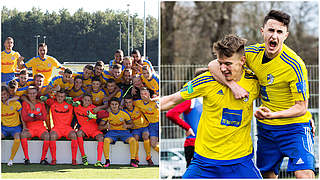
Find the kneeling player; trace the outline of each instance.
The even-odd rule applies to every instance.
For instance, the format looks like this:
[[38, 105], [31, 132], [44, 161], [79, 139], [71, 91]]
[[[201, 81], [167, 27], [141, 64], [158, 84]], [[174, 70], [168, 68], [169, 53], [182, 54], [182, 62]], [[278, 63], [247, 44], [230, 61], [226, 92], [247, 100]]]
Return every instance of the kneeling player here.
[[76, 165], [76, 157], [78, 145], [77, 144], [77, 136], [74, 130], [71, 126], [71, 124], [73, 117], [73, 106], [69, 104], [65, 101], [66, 94], [64, 90], [61, 90], [57, 92], [56, 96], [56, 100], [54, 99], [49, 99], [48, 98], [47, 103], [50, 107], [50, 113], [51, 111], [54, 127], [51, 129], [50, 134], [50, 151], [52, 155], [52, 161], [49, 165], [56, 165], [56, 140], [62, 137], [66, 137], [70, 139], [71, 139], [72, 162], [72, 165]]
[[128, 129], [128, 128], [132, 128], [133, 125], [130, 117], [128, 113], [125, 111], [119, 109], [119, 103], [120, 105], [118, 98], [112, 98], [110, 101], [110, 105], [111, 111], [108, 117], [103, 118], [99, 125], [100, 129], [109, 129], [109, 130], [104, 137], [104, 153], [106, 160], [105, 166], [103, 167], [109, 167], [110, 165], [109, 155], [110, 147], [110, 143], [115, 143], [119, 137], [123, 142], [131, 144], [130, 145], [130, 149], [131, 157], [130, 165], [134, 167], [138, 167], [138, 165], [135, 159], [136, 151], [136, 141], [135, 139]]
[[17, 151], [18, 151], [20, 144], [20, 134], [22, 130], [21, 125], [21, 123], [19, 119], [19, 115], [21, 115], [21, 105], [19, 101], [12, 101], [7, 104], [7, 102], [9, 98], [9, 91], [7, 87], [6, 86], [2, 86], [1, 91], [1, 102], [2, 100], [1, 107], [1, 138], [6, 138], [4, 137], [10, 136], [14, 137], [14, 140], [11, 151], [11, 155], [9, 159], [8, 166], [12, 166], [13, 164], [13, 159], [15, 156]]
[[85, 93], [83, 96], [82, 100], [82, 104], [77, 107], [74, 108], [74, 110], [79, 126], [80, 124], [80, 128], [77, 132], [77, 135], [78, 143], [82, 158], [82, 161], [84, 165], [88, 165], [87, 156], [85, 155], [83, 137], [86, 136], [94, 138], [98, 140], [98, 144], [97, 151], [98, 154], [97, 159], [97, 163], [94, 164], [94, 166], [99, 167], [103, 167], [101, 161], [103, 149], [103, 135], [101, 131], [99, 131], [98, 126], [95, 119], [91, 119], [91, 114], [96, 106], [95, 107], [92, 103], [92, 98], [91, 94]]
[[26, 124], [26, 128], [24, 128], [21, 134], [21, 143], [24, 153], [25, 157], [25, 161], [24, 164], [26, 165], [30, 164], [30, 162], [28, 154], [28, 147], [27, 138], [38, 137], [42, 139], [44, 139], [41, 159], [40, 164], [44, 165], [48, 165], [49, 164], [45, 158], [49, 147], [49, 133], [45, 127], [43, 122], [47, 119], [47, 114], [46, 109], [44, 103], [36, 99], [37, 95], [37, 88], [33, 86], [29, 86], [28, 90], [27, 91], [27, 97], [30, 102], [34, 105], [35, 109], [36, 110], [31, 110], [30, 106], [25, 100], [22, 104], [22, 119]]

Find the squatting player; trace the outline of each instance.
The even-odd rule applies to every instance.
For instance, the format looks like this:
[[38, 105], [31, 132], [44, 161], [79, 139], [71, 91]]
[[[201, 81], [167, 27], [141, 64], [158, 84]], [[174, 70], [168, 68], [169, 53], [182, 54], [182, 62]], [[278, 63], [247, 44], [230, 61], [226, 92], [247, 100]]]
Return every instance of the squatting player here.
[[186, 84], [180, 92], [161, 98], [161, 110], [167, 110], [186, 100], [203, 96], [203, 112], [198, 127], [195, 145], [195, 153], [190, 165], [182, 178], [262, 178], [258, 170], [255, 166], [252, 160], [253, 154], [253, 147], [250, 135], [253, 106], [253, 101], [258, 97], [259, 91], [258, 83], [254, 76], [243, 69], [245, 61], [244, 52], [244, 47], [246, 40], [233, 35], [227, 35], [223, 40], [219, 41], [214, 44], [214, 51], [217, 55], [220, 66], [220, 70], [227, 80], [233, 80], [242, 85], [250, 94], [249, 98], [242, 100], [236, 100], [233, 95], [230, 89], [216, 81], [209, 72], [204, 73], [198, 76]]
[[[308, 86], [307, 71], [303, 60], [292, 50], [283, 43], [289, 35], [288, 28], [290, 21], [290, 16], [282, 11], [271, 10], [264, 19], [263, 25], [261, 28], [261, 33], [264, 39], [264, 44], [257, 44], [246, 47], [245, 52], [248, 67], [254, 71], [258, 78], [260, 86], [260, 92], [263, 105], [256, 111], [255, 115], [258, 120], [257, 124], [258, 128], [257, 161], [257, 165], [264, 177], [272, 178], [276, 178], [279, 171], [280, 165], [284, 156], [289, 157], [288, 171], [294, 171], [297, 178], [314, 178], [315, 162], [313, 148], [313, 141], [311, 129], [311, 113], [307, 110], [309, 94]], [[219, 78], [218, 73], [214, 69], [215, 62], [212, 62], [210, 68], [216, 78], [224, 81], [223, 78]], [[239, 89], [239, 86], [232, 82], [225, 83], [232, 89]]]

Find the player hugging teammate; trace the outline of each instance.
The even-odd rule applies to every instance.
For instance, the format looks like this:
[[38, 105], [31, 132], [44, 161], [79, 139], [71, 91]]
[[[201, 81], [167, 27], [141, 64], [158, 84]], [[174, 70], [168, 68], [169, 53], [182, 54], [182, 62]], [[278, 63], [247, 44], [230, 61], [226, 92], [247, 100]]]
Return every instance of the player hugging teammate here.
[[[29, 138], [37, 137], [43, 140], [42, 155], [39, 161], [41, 165], [55, 165], [59, 163], [56, 156], [57, 152], [70, 151], [56, 148], [56, 140], [64, 137], [71, 142], [70, 148], [72, 153], [72, 165], [77, 165], [76, 159], [78, 146], [80, 150], [83, 165], [89, 165], [84, 147], [84, 138], [92, 138], [98, 141], [97, 150], [97, 162], [93, 165], [97, 167], [110, 167], [109, 153], [110, 143], [114, 143], [119, 139], [130, 145], [130, 166], [138, 167], [139, 161], [138, 155], [139, 145], [138, 140], [143, 141], [148, 165], [154, 165], [151, 156], [151, 147], [159, 152], [158, 138], [159, 134], [159, 114], [157, 98], [159, 90], [159, 79], [150, 62], [142, 58], [138, 50], [133, 50], [130, 56], [124, 57], [122, 50], [117, 50], [114, 55], [115, 59], [111, 61], [107, 71], [103, 61], [98, 61], [94, 65], [85, 65], [82, 72], [74, 72], [70, 69], [62, 66], [54, 57], [47, 55], [48, 48], [46, 44], [42, 43], [38, 46], [39, 55], [24, 63], [19, 53], [13, 51], [13, 38], [9, 37], [4, 42], [5, 50], [1, 52], [2, 66], [2, 92], [1, 96], [2, 104], [1, 110], [2, 138], [12, 136], [14, 141], [8, 166], [12, 166], [14, 157], [20, 145], [20, 141], [25, 156], [24, 165], [31, 165], [29, 156], [33, 156], [32, 151], [29, 152], [28, 143]], [[48, 162], [46, 156], [49, 149], [53, 161]], [[54, 68], [60, 69], [59, 75], [53, 77]], [[106, 159], [105, 164], [101, 163], [103, 151]], [[31, 74], [31, 69], [33, 78], [29, 78]], [[18, 74], [17, 79], [14, 74]]]

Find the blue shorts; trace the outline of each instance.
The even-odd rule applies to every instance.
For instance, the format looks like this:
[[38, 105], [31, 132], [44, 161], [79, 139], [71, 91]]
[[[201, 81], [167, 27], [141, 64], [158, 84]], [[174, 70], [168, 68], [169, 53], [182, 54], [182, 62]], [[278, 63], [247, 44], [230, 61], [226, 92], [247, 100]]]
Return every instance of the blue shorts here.
[[2, 133], [5, 137], [10, 136], [14, 137], [14, 134], [19, 133], [21, 133], [22, 129], [21, 125], [16, 126], [12, 127], [3, 126], [2, 124], [1, 129]]
[[182, 178], [185, 179], [199, 179], [208, 178], [212, 179], [221, 178], [231, 178], [262, 179], [262, 177], [259, 171], [252, 160], [252, 155], [251, 155], [241, 158], [242, 160], [237, 163], [233, 164], [219, 165], [219, 163], [213, 162], [218, 160], [212, 160], [204, 157], [196, 153], [195, 153], [191, 162], [191, 163]]
[[150, 134], [150, 138], [151, 136], [158, 137], [159, 137], [159, 122], [155, 122], [157, 123], [149, 123], [148, 130]]
[[132, 130], [132, 134], [134, 135], [138, 135], [141, 139], [143, 133], [145, 132], [149, 132], [148, 129], [148, 127], [141, 127], [143, 128], [134, 129]]
[[1, 82], [8, 82], [14, 79], [15, 79], [15, 73], [1, 73]]
[[313, 136], [312, 136], [310, 123], [298, 123], [286, 125], [281, 125], [277, 126], [267, 125], [257, 121], [258, 136], [257, 149], [257, 166], [260, 170], [262, 172], [272, 171], [278, 175], [280, 166], [284, 157], [289, 157], [288, 167], [287, 171], [291, 171], [304, 170], [309, 169], [315, 171], [315, 162], [313, 145], [314, 143]]
[[134, 136], [129, 132], [131, 131], [127, 130], [110, 130], [105, 134], [104, 138], [108, 138], [107, 137], [112, 139], [115, 142], [111, 143], [113, 144], [119, 139], [120, 139], [125, 143], [126, 143], [125, 141], [129, 138]]

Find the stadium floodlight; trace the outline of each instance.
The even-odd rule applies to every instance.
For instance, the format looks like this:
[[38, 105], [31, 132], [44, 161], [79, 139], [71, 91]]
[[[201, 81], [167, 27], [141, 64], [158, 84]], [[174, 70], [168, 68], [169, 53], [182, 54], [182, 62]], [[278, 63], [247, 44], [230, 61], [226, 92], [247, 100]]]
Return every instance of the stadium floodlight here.
[[121, 42], [122, 44], [121, 40], [122, 42], [121, 34], [121, 30], [122, 22], [120, 21], [117, 23], [120, 25], [119, 32], [119, 49], [121, 49]]
[[128, 56], [130, 56], [130, 9], [129, 11], [130, 4], [127, 4], [128, 10], [128, 28], [127, 26], [128, 30]]
[[36, 35], [34, 36], [36, 39], [36, 56], [38, 56], [38, 40], [40, 37], [40, 35]]
[[46, 40], [46, 36], [43, 36], [43, 40], [44, 38], [43, 43], [47, 43], [44, 41]]

